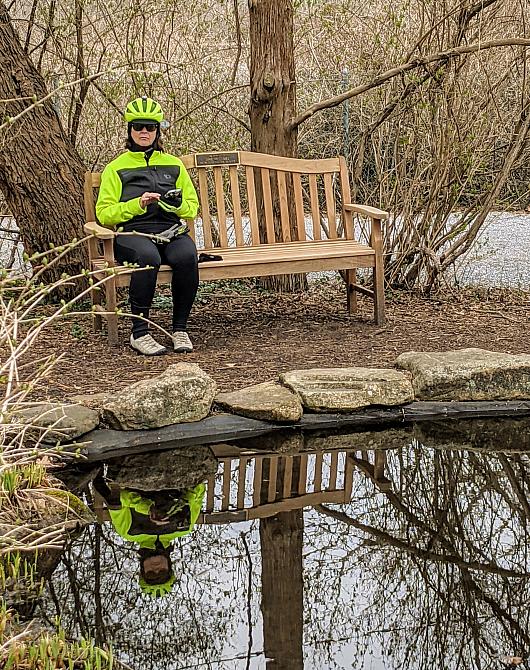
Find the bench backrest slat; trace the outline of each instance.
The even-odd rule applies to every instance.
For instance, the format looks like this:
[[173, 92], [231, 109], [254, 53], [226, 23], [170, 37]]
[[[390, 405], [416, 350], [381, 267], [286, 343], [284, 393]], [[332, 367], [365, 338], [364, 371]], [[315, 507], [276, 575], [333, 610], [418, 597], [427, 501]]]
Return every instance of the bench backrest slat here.
[[302, 186], [301, 181], [301, 177], [299, 173], [292, 173], [293, 188], [297, 234], [297, 238], [300, 242], [306, 238], [305, 223]]
[[229, 169], [230, 181], [230, 185], [233, 207], [233, 213], [235, 233], [235, 238], [236, 246], [241, 247], [245, 245], [242, 218], [241, 202], [237, 166], [230, 166]]
[[324, 178], [325, 198], [326, 204], [328, 228], [329, 232], [329, 237], [333, 239], [337, 238], [336, 214], [334, 193], [333, 192], [333, 188], [332, 175], [329, 173], [325, 173]]
[[[351, 194], [345, 157], [339, 157], [340, 165], [340, 180], [343, 203], [351, 203]], [[352, 212], [343, 210], [342, 211], [343, 224], [345, 231], [345, 235], [347, 239], [354, 239], [354, 235], [353, 216]]]
[[[339, 236], [354, 239], [353, 214], [343, 210], [342, 204], [350, 202], [350, 189], [345, 159], [341, 157], [318, 160], [305, 160], [241, 151], [186, 155], [182, 160], [197, 188], [200, 206], [199, 217], [194, 224], [190, 222], [190, 233], [200, 248], [208, 249], [276, 244], [280, 242], [335, 239]], [[88, 220], [95, 220], [94, 191], [100, 184], [100, 173], [87, 173], [85, 181], [85, 209]]]
[[286, 173], [282, 171], [278, 171], [277, 173], [280, 210], [280, 216], [282, 236], [282, 241], [291, 241], [290, 221], [289, 212], [287, 191], [286, 178]]
[[321, 239], [321, 231], [320, 212], [318, 196], [317, 178], [315, 174], [309, 174], [309, 181], [310, 197], [312, 221], [313, 237], [316, 241]]
[[250, 166], [245, 167], [249, 213], [251, 237], [250, 243], [254, 246], [260, 245], [259, 225], [258, 220], [257, 200], [256, 198], [255, 179], [254, 168]]
[[281, 170], [291, 172], [298, 172], [304, 174], [320, 174], [324, 172], [338, 172], [340, 168], [339, 158], [324, 159], [318, 160], [308, 160], [284, 157], [251, 152], [239, 151], [239, 160], [241, 164], [267, 168], [271, 170]]
[[207, 249], [213, 247], [213, 242], [211, 232], [211, 221], [210, 208], [208, 196], [208, 190], [207, 175], [205, 170], [198, 170], [199, 198], [200, 207], [203, 225], [203, 230], [204, 244]]
[[[84, 189], [84, 200], [85, 214], [87, 222], [96, 220], [94, 199], [93, 190], [95, 186], [99, 187], [100, 179], [99, 173], [87, 173], [85, 174]], [[99, 183], [94, 184], [94, 180]]]
[[219, 167], [214, 167], [213, 169], [215, 188], [215, 200], [217, 207], [217, 214], [218, 234], [221, 248], [228, 246], [226, 214], [225, 199], [222, 169]]
[[275, 239], [274, 222], [272, 204], [272, 196], [270, 178], [270, 170], [267, 168], [261, 168], [261, 174], [263, 193], [264, 207], [266, 227], [266, 240], [268, 244], [275, 244], [276, 240]]

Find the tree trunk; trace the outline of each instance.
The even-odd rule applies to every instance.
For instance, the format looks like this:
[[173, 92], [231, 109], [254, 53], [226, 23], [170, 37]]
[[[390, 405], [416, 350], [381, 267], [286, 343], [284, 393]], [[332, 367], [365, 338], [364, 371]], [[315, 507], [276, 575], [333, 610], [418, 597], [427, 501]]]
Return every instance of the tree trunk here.
[[271, 518], [260, 519], [260, 533], [262, 564], [262, 604], [264, 651], [268, 659], [267, 670], [303, 670], [303, 582], [302, 559], [303, 537], [303, 510], [296, 510], [281, 513]]
[[[249, 111], [251, 131], [251, 149], [257, 152], [297, 158], [297, 130], [289, 130], [289, 123], [296, 115], [296, 93], [294, 47], [293, 34], [294, 28], [292, 0], [249, 0], [250, 34], [250, 79], [251, 95]], [[261, 281], [265, 287], [281, 291], [302, 290], [306, 288], [305, 275], [283, 275], [275, 277], [265, 278]], [[275, 229], [280, 230], [278, 202], [274, 208]], [[264, 217], [260, 216], [260, 226], [264, 239], [265, 235]], [[256, 185], [259, 203], [260, 184]], [[273, 193], [276, 185], [272, 183]], [[296, 220], [291, 215], [291, 221]]]
[[[49, 249], [51, 245], [61, 245], [81, 236], [84, 217], [83, 202], [83, 183], [84, 165], [75, 148], [67, 139], [50, 98], [7, 128], [0, 137], [0, 187], [10, 211], [16, 220], [26, 252], [30, 254]], [[4, 2], [0, 0], [0, 99], [10, 101], [0, 105], [0, 118], [15, 117], [35, 101], [43, 98], [47, 93], [45, 82], [22, 47], [19, 37], [14, 29]], [[47, 273], [47, 281], [57, 280], [63, 273], [76, 274], [86, 263], [85, 248], [78, 247]], [[74, 291], [73, 287], [62, 292], [63, 296]]]

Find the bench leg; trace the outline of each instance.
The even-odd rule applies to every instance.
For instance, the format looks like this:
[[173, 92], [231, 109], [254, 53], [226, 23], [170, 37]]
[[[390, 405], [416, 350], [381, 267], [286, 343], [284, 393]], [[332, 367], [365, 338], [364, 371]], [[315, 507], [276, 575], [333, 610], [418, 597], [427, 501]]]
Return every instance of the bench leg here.
[[347, 306], [349, 314], [352, 315], [356, 313], [358, 308], [357, 301], [357, 294], [353, 286], [357, 283], [357, 274], [356, 269], [347, 269], [346, 272], [347, 296]]
[[385, 323], [385, 305], [384, 282], [384, 270], [382, 260], [382, 258], [379, 263], [376, 259], [376, 264], [374, 268], [373, 275], [374, 301], [374, 315], [375, 323], [379, 326], [383, 326]]
[[117, 304], [116, 293], [116, 287], [114, 279], [110, 278], [105, 285], [106, 291], [106, 309], [108, 313], [107, 320], [108, 340], [110, 346], [118, 346], [118, 317], [116, 313]]
[[[101, 306], [102, 300], [102, 289], [98, 287], [90, 291], [92, 306]], [[95, 311], [93, 314], [93, 328], [95, 332], [100, 332], [102, 329], [102, 316]]]
[[118, 317], [115, 313], [107, 317], [108, 342], [110, 346], [114, 347], [118, 346]]
[[383, 245], [381, 233], [381, 220], [376, 218], [372, 218], [372, 222], [370, 242], [375, 252], [375, 262], [373, 274], [374, 310], [374, 316], [376, 324], [380, 326], [384, 325], [385, 321], [385, 307], [384, 284], [384, 272], [383, 249]]

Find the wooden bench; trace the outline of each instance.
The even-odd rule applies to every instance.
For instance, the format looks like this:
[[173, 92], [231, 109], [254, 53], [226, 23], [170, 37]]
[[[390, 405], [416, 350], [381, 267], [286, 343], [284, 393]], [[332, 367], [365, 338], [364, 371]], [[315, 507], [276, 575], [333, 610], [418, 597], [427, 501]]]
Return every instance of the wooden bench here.
[[[255, 277], [333, 270], [345, 271], [348, 310], [353, 314], [356, 309], [356, 292], [373, 298], [375, 322], [380, 325], [385, 322], [384, 271], [380, 222], [388, 217], [387, 213], [376, 208], [350, 203], [350, 190], [346, 164], [343, 157], [318, 160], [295, 159], [242, 151], [191, 154], [181, 158], [196, 186], [200, 203], [200, 213], [197, 221], [189, 221], [190, 233], [201, 251], [221, 255], [223, 259], [199, 264], [201, 280]], [[99, 290], [92, 290], [95, 330], [101, 330], [103, 317], [107, 320], [109, 343], [117, 344], [116, 287], [129, 285], [131, 269], [116, 265], [113, 249], [114, 230], [97, 225], [95, 214], [95, 191], [100, 185], [100, 173], [87, 173], [85, 181], [85, 231], [89, 236], [89, 258], [95, 281], [106, 279]], [[357, 268], [373, 268], [373, 289], [369, 289], [357, 282]], [[169, 266], [161, 266], [157, 283], [170, 283], [171, 273]], [[354, 214], [364, 217], [358, 224], [354, 218]], [[115, 274], [109, 275], [109, 267], [116, 267]], [[358, 237], [364, 231], [364, 239]]]

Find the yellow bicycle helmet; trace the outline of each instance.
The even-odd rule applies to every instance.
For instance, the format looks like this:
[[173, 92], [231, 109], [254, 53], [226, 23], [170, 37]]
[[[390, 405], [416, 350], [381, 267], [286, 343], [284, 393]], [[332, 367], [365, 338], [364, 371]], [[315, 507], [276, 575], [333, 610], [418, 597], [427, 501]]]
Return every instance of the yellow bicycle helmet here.
[[149, 97], [143, 96], [144, 97], [137, 98], [129, 102], [124, 113], [124, 118], [128, 123], [136, 121], [149, 121], [160, 124], [164, 120], [164, 115], [160, 105], [155, 101]]
[[168, 595], [171, 591], [176, 580], [176, 576], [172, 575], [167, 581], [161, 584], [148, 584], [143, 577], [139, 577], [139, 583], [142, 593], [150, 596], [155, 598], [162, 597]]

